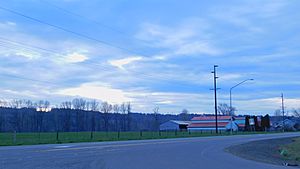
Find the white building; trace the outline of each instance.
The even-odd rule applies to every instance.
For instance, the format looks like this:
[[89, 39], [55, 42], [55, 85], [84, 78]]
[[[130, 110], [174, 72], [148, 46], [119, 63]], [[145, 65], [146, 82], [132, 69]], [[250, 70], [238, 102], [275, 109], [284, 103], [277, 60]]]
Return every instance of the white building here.
[[161, 131], [172, 130], [187, 130], [187, 128], [190, 123], [190, 121], [181, 121], [171, 120], [169, 121], [164, 123], [160, 125], [160, 129]]

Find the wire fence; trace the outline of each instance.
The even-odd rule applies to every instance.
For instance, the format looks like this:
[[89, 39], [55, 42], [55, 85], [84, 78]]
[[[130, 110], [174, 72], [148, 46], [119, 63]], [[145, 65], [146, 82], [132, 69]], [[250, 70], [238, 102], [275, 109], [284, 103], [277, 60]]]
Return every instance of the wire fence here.
[[110, 141], [133, 140], [156, 139], [176, 138], [187, 137], [197, 137], [210, 136], [214, 136], [221, 135], [219, 136], [230, 135], [252, 134], [267, 133], [275, 133], [273, 132], [241, 132], [243, 131], [236, 132], [220, 131], [217, 135], [214, 130], [204, 131], [178, 131], [150, 131], [128, 132], [52, 132], [30, 133], [19, 133], [15, 132], [7, 133], [0, 133], [0, 146], [17, 145], [22, 145], [45, 144], [69, 143], [82, 142], [89, 142]]

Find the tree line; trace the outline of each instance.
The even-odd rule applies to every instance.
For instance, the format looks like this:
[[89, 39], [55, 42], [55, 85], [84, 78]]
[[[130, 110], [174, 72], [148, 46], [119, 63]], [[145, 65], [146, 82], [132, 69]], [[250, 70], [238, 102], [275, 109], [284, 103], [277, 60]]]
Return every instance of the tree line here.
[[183, 113], [176, 115], [169, 115], [171, 114], [164, 115], [159, 113], [159, 107], [155, 107], [152, 113], [136, 113], [132, 112], [132, 106], [130, 102], [119, 104], [111, 104], [107, 102], [99, 102], [96, 100], [87, 100], [80, 98], [76, 98], [70, 101], [65, 101], [51, 109], [49, 112], [41, 111], [37, 111], [37, 108], [50, 108], [50, 102], [46, 100], [42, 100], [35, 102], [28, 100], [22, 100], [0, 101], [0, 132], [9, 132], [13, 131], [20, 132], [53, 132], [57, 131], [62, 132], [96, 131], [138, 131], [142, 130], [147, 131], [154, 131], [159, 130], [159, 126], [160, 124], [170, 120], [185, 120], [193, 118], [196, 114], [188, 114], [186, 109]]

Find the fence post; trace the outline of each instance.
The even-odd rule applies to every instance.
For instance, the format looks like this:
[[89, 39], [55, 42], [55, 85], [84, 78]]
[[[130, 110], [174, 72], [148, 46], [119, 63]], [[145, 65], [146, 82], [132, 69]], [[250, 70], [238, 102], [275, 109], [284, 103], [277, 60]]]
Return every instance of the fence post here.
[[140, 138], [142, 138], [142, 131], [140, 129]]
[[120, 138], [120, 130], [118, 130], [118, 141]]
[[213, 132], [211, 129], [211, 134], [212, 136]]
[[58, 142], [59, 138], [59, 132], [57, 130], [56, 135], [56, 142]]
[[161, 131], [159, 129], [159, 137], [161, 137]]
[[175, 136], [177, 136], [177, 130], [175, 130]]
[[13, 143], [15, 146], [17, 138], [16, 137], [16, 131], [14, 131], [13, 134]]
[[90, 139], [93, 140], [94, 135], [93, 137], [93, 131], [91, 131], [90, 135]]
[[41, 135], [41, 131], [39, 131], [38, 136], [39, 143], [40, 143]]

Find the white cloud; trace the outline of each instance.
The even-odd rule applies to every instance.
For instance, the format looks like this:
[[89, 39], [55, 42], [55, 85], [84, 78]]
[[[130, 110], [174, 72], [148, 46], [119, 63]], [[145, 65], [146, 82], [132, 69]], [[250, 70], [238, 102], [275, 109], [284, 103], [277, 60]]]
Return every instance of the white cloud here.
[[209, 33], [205, 30], [208, 29], [207, 23], [202, 20], [192, 19], [187, 19], [184, 23], [173, 27], [147, 23], [143, 24], [140, 31], [136, 34], [137, 38], [147, 41], [150, 47], [167, 50], [164, 55], [163, 59], [173, 56], [190, 55], [199, 55], [203, 54], [210, 55], [216, 55], [221, 53], [221, 50], [214, 45]]
[[103, 101], [107, 101], [111, 103], [119, 103], [131, 101], [131, 99], [127, 97], [125, 92], [124, 91], [119, 89], [115, 89], [107, 85], [103, 85], [90, 83], [85, 83], [87, 84], [83, 84], [78, 87], [70, 88], [68, 88], [58, 91], [57, 94], [71, 96], [76, 96], [88, 98], [97, 99]]
[[170, 104], [174, 104], [174, 102], [169, 100], [166, 100], [162, 101], [156, 102], [156, 104], [168, 104], [166, 105]]
[[161, 60], [166, 60], [168, 56], [166, 55], [157, 55], [152, 57], [154, 58], [152, 59]]
[[24, 97], [34, 98], [38, 98], [38, 95], [35, 93], [29, 90], [26, 90], [18, 91], [7, 89], [5, 89], [1, 91], [3, 92], [3, 93], [11, 96], [20, 97], [20, 96], [22, 97], [26, 96]]
[[[278, 20], [278, 16], [282, 11], [288, 2], [284, 0], [269, 0], [265, 1], [253, 0], [251, 1], [239, 1], [238, 4], [234, 5], [230, 4], [228, 6], [224, 5], [215, 7], [217, 8], [212, 8], [211, 12], [214, 17], [231, 24], [253, 33], [262, 33], [265, 31], [264, 26], [260, 24], [260, 19], [264, 19], [263, 20], [264, 25], [266, 21], [271, 21], [272, 19], [277, 20]], [[226, 12], [222, 11], [226, 10]], [[218, 11], [220, 12], [215, 12]]]
[[239, 80], [244, 76], [240, 75], [242, 74], [230, 73], [225, 74], [227, 73], [222, 74], [221, 72], [220, 77], [220, 81], [226, 81]]
[[178, 49], [175, 53], [175, 54], [180, 55], [188, 55], [201, 54], [216, 55], [220, 52], [218, 50], [214, 48], [209, 44], [205, 42], [201, 42], [195, 41], [197, 42], [193, 42], [185, 44], [184, 44], [179, 48]]
[[40, 57], [40, 54], [36, 52], [30, 52], [22, 51], [18, 51], [14, 54], [17, 56], [26, 57], [24, 58], [31, 59], [36, 59]]
[[65, 60], [66, 62], [73, 63], [77, 63], [86, 61], [88, 58], [86, 55], [79, 53], [76, 52], [66, 55]]
[[14, 22], [8, 21], [4, 22], [0, 22], [0, 29], [6, 30], [15, 29], [15, 27], [18, 25]]
[[124, 66], [129, 64], [133, 62], [139, 61], [143, 59], [143, 58], [139, 56], [137, 57], [131, 57], [115, 60], [110, 60], [109, 63], [110, 64], [113, 66], [117, 67], [123, 70], [125, 70]]

